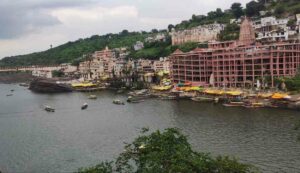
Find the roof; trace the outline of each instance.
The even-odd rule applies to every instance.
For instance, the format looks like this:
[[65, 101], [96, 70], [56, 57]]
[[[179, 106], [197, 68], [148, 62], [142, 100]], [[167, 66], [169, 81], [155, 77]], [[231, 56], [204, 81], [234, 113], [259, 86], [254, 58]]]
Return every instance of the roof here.
[[176, 49], [173, 53], [174, 54], [182, 54], [183, 53], [180, 49]]

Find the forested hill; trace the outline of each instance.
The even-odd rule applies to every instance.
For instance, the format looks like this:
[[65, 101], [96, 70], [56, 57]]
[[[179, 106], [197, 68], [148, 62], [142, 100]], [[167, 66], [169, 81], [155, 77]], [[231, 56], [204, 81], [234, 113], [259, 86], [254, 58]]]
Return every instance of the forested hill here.
[[137, 32], [133, 32], [129, 33], [129, 32], [125, 30], [118, 34], [108, 34], [101, 36], [96, 35], [89, 38], [84, 39], [80, 39], [76, 41], [67, 43], [51, 49], [41, 52], [34, 53], [30, 54], [4, 58], [0, 62], [0, 66], [4, 66], [27, 65], [34, 65], [53, 64], [57, 64], [69, 62], [74, 62], [78, 60], [84, 54], [91, 53], [97, 50], [102, 50], [107, 46], [111, 48], [124, 47], [128, 46], [129, 47], [133, 45], [136, 41], [141, 40], [141, 41], [150, 34], [143, 32], [141, 33]]
[[[150, 32], [129, 32], [125, 30], [117, 34], [108, 34], [101, 36], [96, 35], [85, 39], [80, 39], [76, 41], [67, 43], [45, 51], [24, 55], [9, 57], [0, 60], [0, 66], [10, 66], [33, 65], [56, 64], [71, 62], [78, 62], [83, 54], [91, 53], [97, 50], [101, 50], [107, 46], [110, 48], [126, 47], [130, 48], [130, 57], [135, 58], [146, 58], [153, 59], [162, 56], [168, 56], [173, 51], [178, 48], [182, 49], [184, 51], [189, 51], [198, 45], [194, 43], [189, 43], [179, 46], [171, 46], [171, 42], [169, 36], [165, 43], [156, 43], [146, 44], [144, 49], [137, 51], [132, 50], [133, 44], [137, 41], [142, 41], [149, 36], [168, 31], [174, 28], [177, 30], [182, 30], [205, 24], [210, 24], [216, 22], [225, 24], [229, 24], [230, 19], [238, 18], [244, 15], [255, 18], [265, 17], [269, 16], [284, 17], [300, 13], [300, 0], [259, 0], [257, 1], [251, 1], [247, 3], [246, 8], [243, 8], [240, 3], [236, 3], [232, 4], [230, 9], [224, 10], [218, 8], [214, 11], [209, 12], [207, 15], [192, 15], [191, 19], [182, 21], [182, 22], [176, 25], [170, 24], [166, 30], [157, 31], [155, 28]], [[228, 25], [220, 35], [219, 40], [230, 40], [238, 38], [239, 30], [239, 26], [234, 24], [232, 25]], [[260, 11], [267, 11], [264, 15], [260, 16]]]

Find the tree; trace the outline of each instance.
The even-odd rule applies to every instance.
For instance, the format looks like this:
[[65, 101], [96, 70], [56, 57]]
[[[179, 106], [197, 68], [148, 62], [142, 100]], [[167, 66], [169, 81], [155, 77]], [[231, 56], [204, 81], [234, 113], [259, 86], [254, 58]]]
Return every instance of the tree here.
[[52, 72], [52, 77], [63, 77], [64, 76], [64, 72], [59, 70], [55, 70], [53, 71]]
[[186, 136], [182, 135], [179, 130], [172, 128], [162, 131], [156, 131], [147, 135], [148, 129], [142, 129], [142, 135], [135, 139], [131, 144], [127, 144], [124, 149], [124, 152], [119, 155], [115, 162], [103, 162], [95, 167], [80, 169], [77, 173], [110, 173], [114, 172], [123, 173], [153, 173], [151, 172], [163, 173], [167, 172], [172, 173], [190, 173], [188, 172], [197, 173], [213, 173], [217, 172], [224, 173], [247, 173], [254, 172], [255, 168], [247, 164], [241, 163], [235, 159], [219, 156], [215, 158], [210, 155], [210, 154], [193, 151], [191, 146], [188, 141]]
[[259, 16], [259, 13], [262, 9], [263, 11], [264, 6], [255, 1], [252, 1], [246, 4], [246, 14], [248, 17]]
[[168, 27], [168, 31], [171, 32], [174, 27], [175, 29], [175, 26], [171, 24], [169, 24]]
[[215, 13], [216, 17], [222, 17], [224, 14], [222, 10], [223, 9], [217, 8]]
[[295, 26], [297, 21], [294, 19], [290, 19], [287, 24], [287, 26], [291, 27]]
[[285, 7], [280, 5], [281, 6], [276, 7], [274, 13], [276, 17], [280, 17], [285, 11]]
[[232, 24], [230, 24], [226, 25], [226, 26], [222, 32], [221, 30], [221, 33], [219, 35], [220, 40], [222, 41], [235, 40], [239, 38], [240, 26], [234, 23]]
[[241, 3], [233, 3], [231, 7], [231, 10], [233, 14], [237, 19], [244, 15], [243, 9], [241, 5]]
[[129, 31], [128, 30], [124, 30], [119, 34], [125, 36], [129, 34]]
[[158, 33], [158, 30], [156, 29], [152, 29], [151, 32], [154, 33]]

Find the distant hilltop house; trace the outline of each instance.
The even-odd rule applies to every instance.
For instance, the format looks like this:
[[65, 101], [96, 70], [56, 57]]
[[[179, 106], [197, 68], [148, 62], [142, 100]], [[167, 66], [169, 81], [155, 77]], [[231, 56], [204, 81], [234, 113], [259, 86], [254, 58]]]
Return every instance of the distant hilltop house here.
[[217, 40], [220, 33], [220, 32], [224, 30], [225, 26], [226, 25], [214, 23], [216, 24], [203, 25], [187, 30], [177, 31], [173, 30], [171, 33], [172, 39], [172, 45], [177, 45], [182, 44], [188, 42], [205, 42], [215, 40]]
[[140, 41], [137, 41], [133, 46], [134, 50], [136, 51], [140, 50], [144, 48], [144, 43]]
[[145, 42], [149, 43], [159, 41], [165, 42], [166, 40], [166, 35], [162, 33], [158, 34], [154, 36], [147, 37], [145, 40]]
[[[292, 18], [289, 18], [277, 19], [273, 16], [269, 17], [265, 17], [255, 21], [253, 26], [255, 30], [257, 36], [256, 39], [258, 41], [266, 42], [283, 41], [297, 39], [299, 39], [299, 37], [300, 15], [296, 15], [296, 19]], [[291, 27], [291, 24], [289, 25], [290, 20], [291, 21], [295, 21], [295, 22]]]

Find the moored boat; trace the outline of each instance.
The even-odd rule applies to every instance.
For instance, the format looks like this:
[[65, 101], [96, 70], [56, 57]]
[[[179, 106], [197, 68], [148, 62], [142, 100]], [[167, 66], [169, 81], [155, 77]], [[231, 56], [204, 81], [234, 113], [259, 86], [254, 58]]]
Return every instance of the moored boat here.
[[265, 107], [264, 103], [260, 102], [255, 102], [253, 103], [248, 103], [244, 105], [243, 106], [247, 108], [260, 108]]
[[194, 97], [190, 99], [197, 102], [208, 102], [216, 100], [214, 98], [206, 97]]
[[235, 107], [244, 106], [245, 103], [243, 102], [231, 102], [227, 103], [224, 103], [223, 106], [230, 107]]

